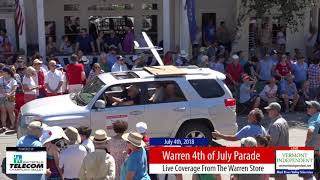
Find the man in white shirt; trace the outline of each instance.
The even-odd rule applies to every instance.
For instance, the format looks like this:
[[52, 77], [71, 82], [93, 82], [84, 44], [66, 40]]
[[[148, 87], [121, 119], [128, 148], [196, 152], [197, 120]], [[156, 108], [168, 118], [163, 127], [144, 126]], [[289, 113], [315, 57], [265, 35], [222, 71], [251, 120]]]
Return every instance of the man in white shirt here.
[[49, 69], [50, 69], [45, 76], [45, 83], [47, 94], [47, 96], [52, 96], [61, 95], [62, 93], [62, 88], [63, 81], [62, 72], [57, 70], [56, 69], [56, 62], [52, 60], [49, 63]]
[[82, 144], [86, 149], [88, 153], [91, 153], [95, 151], [95, 147], [91, 139], [90, 138], [90, 137], [92, 130], [88, 127], [82, 126], [78, 128], [78, 132], [79, 132], [81, 138]]
[[83, 160], [87, 154], [86, 148], [79, 143], [81, 143], [81, 139], [77, 129], [73, 127], [67, 127], [65, 131], [65, 133], [69, 139], [69, 144], [67, 148], [61, 151], [59, 159], [59, 167], [64, 173], [64, 179], [79, 179], [79, 176], [82, 163]]
[[111, 71], [114, 72], [118, 72], [127, 71], [128, 69], [126, 63], [125, 65], [125, 60], [123, 56], [118, 56], [117, 59], [116, 63], [113, 65]]

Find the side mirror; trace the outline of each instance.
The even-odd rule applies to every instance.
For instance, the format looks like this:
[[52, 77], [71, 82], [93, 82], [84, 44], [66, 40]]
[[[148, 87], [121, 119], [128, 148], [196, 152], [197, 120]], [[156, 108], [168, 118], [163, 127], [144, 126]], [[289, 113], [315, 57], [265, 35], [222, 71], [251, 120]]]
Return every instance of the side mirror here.
[[106, 105], [105, 101], [101, 100], [97, 100], [99, 101], [96, 101], [95, 106], [97, 109], [103, 109], [107, 106]]

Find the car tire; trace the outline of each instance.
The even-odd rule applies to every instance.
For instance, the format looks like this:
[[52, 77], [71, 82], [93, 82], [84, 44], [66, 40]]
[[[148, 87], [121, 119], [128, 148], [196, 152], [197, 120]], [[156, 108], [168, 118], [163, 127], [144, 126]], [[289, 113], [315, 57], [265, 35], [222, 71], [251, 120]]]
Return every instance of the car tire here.
[[189, 123], [184, 125], [179, 129], [179, 130], [176, 136], [176, 138], [187, 138], [187, 135], [193, 131], [198, 131], [203, 133], [206, 139], [207, 138], [208, 138], [210, 147], [211, 146], [217, 146], [219, 147], [224, 146], [220, 144], [215, 142], [216, 141], [212, 141], [212, 136], [210, 128], [205, 125], [206, 124], [194, 123]]

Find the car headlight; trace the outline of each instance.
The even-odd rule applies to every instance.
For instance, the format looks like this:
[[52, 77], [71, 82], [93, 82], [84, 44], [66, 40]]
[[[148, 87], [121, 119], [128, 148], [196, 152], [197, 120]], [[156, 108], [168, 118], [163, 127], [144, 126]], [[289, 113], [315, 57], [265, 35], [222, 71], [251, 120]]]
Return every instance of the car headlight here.
[[32, 122], [33, 121], [37, 120], [41, 120], [42, 119], [38, 116], [31, 115], [29, 116], [25, 116], [21, 117], [21, 124], [23, 128], [26, 128], [28, 124]]

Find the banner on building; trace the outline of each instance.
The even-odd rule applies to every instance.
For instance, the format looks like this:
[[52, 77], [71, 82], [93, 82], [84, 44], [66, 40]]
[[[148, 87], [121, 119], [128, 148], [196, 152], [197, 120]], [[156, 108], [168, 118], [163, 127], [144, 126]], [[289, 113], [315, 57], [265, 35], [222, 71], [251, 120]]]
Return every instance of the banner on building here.
[[190, 38], [191, 42], [194, 42], [196, 38], [197, 30], [196, 18], [195, 11], [195, 0], [186, 0], [185, 9], [186, 10], [187, 10], [188, 21], [189, 27]]

